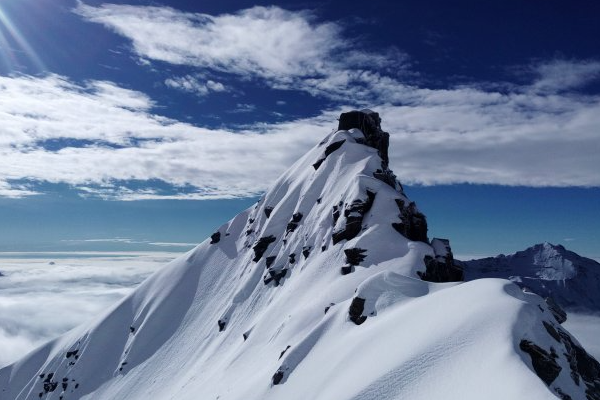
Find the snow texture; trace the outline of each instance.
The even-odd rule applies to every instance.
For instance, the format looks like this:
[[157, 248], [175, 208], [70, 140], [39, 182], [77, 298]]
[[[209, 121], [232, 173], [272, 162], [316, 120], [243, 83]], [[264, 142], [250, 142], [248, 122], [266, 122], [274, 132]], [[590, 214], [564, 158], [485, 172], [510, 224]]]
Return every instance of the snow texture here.
[[[504, 279], [483, 279], [465, 283], [434, 283], [421, 280], [425, 256], [435, 257], [434, 249], [425, 241], [410, 241], [390, 225], [401, 221], [396, 200], [411, 203], [401, 190], [373, 176], [383, 165], [378, 150], [357, 141], [358, 129], [334, 131], [293, 165], [256, 204], [219, 228], [219, 241], [209, 239], [155, 273], [127, 297], [94, 320], [38, 348], [14, 364], [0, 370], [0, 398], [5, 399], [129, 399], [215, 399], [226, 400], [269, 399], [362, 400], [389, 399], [555, 399], [557, 393], [566, 393], [573, 399], [585, 399], [586, 384], [575, 384], [564, 343], [556, 340], [543, 323], [571, 338], [555, 320], [543, 299]], [[550, 353], [555, 348], [559, 373], [548, 387], [535, 371], [534, 359], [519, 348], [524, 339]], [[347, 228], [358, 208], [361, 220], [356, 235], [333, 244], [332, 235]], [[350, 319], [349, 309], [355, 298], [364, 298], [360, 326]], [[354, 260], [350, 273], [343, 275], [339, 269], [348, 264], [345, 250], [357, 248], [367, 250]], [[328, 146], [343, 141], [339, 147], [325, 156]], [[334, 219], [334, 206], [343, 211]]]

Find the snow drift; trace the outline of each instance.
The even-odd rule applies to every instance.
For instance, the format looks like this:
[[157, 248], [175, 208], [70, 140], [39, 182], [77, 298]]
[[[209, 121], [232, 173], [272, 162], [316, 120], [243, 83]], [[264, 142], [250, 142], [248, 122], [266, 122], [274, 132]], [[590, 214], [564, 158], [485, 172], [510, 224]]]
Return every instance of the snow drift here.
[[378, 114], [366, 111], [342, 114], [339, 127], [293, 165], [255, 205], [219, 228], [211, 237], [146, 280], [136, 291], [92, 322], [38, 348], [18, 362], [0, 370], [0, 399], [9, 399], [329, 399], [522, 399], [600, 399], [600, 366], [558, 322], [543, 299], [504, 279], [485, 279], [459, 284], [463, 272], [454, 263], [447, 240], [428, 241], [426, 218], [408, 198], [387, 165], [387, 134], [381, 130]]

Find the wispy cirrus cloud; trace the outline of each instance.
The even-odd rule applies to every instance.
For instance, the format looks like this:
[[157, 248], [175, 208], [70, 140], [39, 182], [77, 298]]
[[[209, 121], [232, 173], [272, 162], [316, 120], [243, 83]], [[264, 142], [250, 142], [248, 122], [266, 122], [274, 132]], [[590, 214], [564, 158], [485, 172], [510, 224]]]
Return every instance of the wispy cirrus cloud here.
[[561, 59], [557, 59], [549, 62], [543, 62], [534, 64], [530, 67], [532, 71], [538, 78], [532, 86], [532, 90], [545, 93], [555, 93], [578, 88], [584, 86], [589, 83], [600, 79], [600, 61], [591, 60], [585, 61], [572, 61]]
[[[178, 65], [192, 66], [202, 71], [215, 71], [240, 77], [260, 79], [272, 88], [304, 91], [321, 96], [341, 99], [348, 96], [347, 90], [364, 86], [361, 91], [355, 91], [354, 96], [367, 96], [373, 94], [365, 84], [371, 79], [369, 71], [375, 69], [392, 76], [411, 76], [416, 74], [408, 69], [409, 57], [396, 48], [380, 49], [376, 52], [365, 50], [359, 45], [360, 39], [345, 36], [341, 25], [331, 22], [319, 22], [311, 11], [290, 11], [275, 6], [267, 7], [257, 6], [230, 14], [213, 15], [184, 12], [168, 7], [159, 7], [106, 4], [96, 7], [79, 2], [74, 11], [89, 21], [101, 24], [130, 40], [134, 51], [139, 57]], [[175, 77], [171, 80], [186, 80], [186, 77]]]
[[166, 247], [183, 247], [187, 248], [194, 247], [198, 244], [196, 243], [182, 242], [155, 242], [147, 240], [138, 240], [130, 238], [120, 237], [114, 238], [103, 238], [81, 239], [68, 239], [62, 240], [62, 242], [79, 244], [82, 243], [108, 243], [131, 244], [135, 245], [140, 244], [153, 246]]

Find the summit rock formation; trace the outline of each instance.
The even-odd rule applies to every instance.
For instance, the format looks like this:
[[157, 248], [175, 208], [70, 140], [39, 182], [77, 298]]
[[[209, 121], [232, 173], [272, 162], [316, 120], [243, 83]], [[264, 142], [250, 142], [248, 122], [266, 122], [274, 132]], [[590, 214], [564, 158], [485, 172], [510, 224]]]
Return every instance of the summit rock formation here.
[[254, 206], [240, 213], [191, 251], [160, 269], [109, 311], [29, 353], [19, 361], [0, 370], [0, 396], [1, 400], [148, 399], [290, 400], [447, 399], [599, 399], [598, 364], [560, 324], [544, 299], [505, 279], [482, 279], [462, 283], [463, 271], [454, 261], [448, 240], [428, 238], [426, 218], [404, 192], [389, 167], [388, 150], [389, 135], [382, 130], [379, 115], [369, 110], [341, 114], [338, 130], [330, 134], [289, 168]]

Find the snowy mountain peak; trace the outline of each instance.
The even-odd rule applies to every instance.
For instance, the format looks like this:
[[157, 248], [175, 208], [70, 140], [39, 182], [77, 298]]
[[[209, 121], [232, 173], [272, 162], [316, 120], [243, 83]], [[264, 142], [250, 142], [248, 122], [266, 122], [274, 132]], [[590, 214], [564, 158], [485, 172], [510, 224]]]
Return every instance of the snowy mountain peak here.
[[537, 273], [537, 275], [540, 279], [549, 280], [563, 280], [573, 278], [576, 274], [576, 270], [573, 262], [566, 258], [566, 251], [564, 247], [560, 246], [555, 246], [545, 241], [543, 244], [534, 246], [532, 249], [534, 253], [534, 265], [541, 267]]
[[585, 398], [587, 390], [600, 390], [593, 377], [599, 366], [558, 323], [546, 303], [538, 296], [524, 292], [513, 283], [495, 278], [461, 284], [463, 270], [455, 264], [448, 239], [428, 239], [426, 218], [409, 199], [387, 164], [389, 135], [381, 129], [381, 120], [376, 112], [365, 110], [341, 114], [337, 131], [330, 134], [288, 169], [253, 207], [237, 215], [191, 251], [156, 272], [128, 296], [103, 315], [38, 348], [18, 362], [0, 370], [0, 396], [2, 400], [143, 399], [290, 399], [341, 400], [463, 398], [508, 399], [528, 393], [528, 399], [546, 399], [553, 394], [566, 393], [574, 399]]

